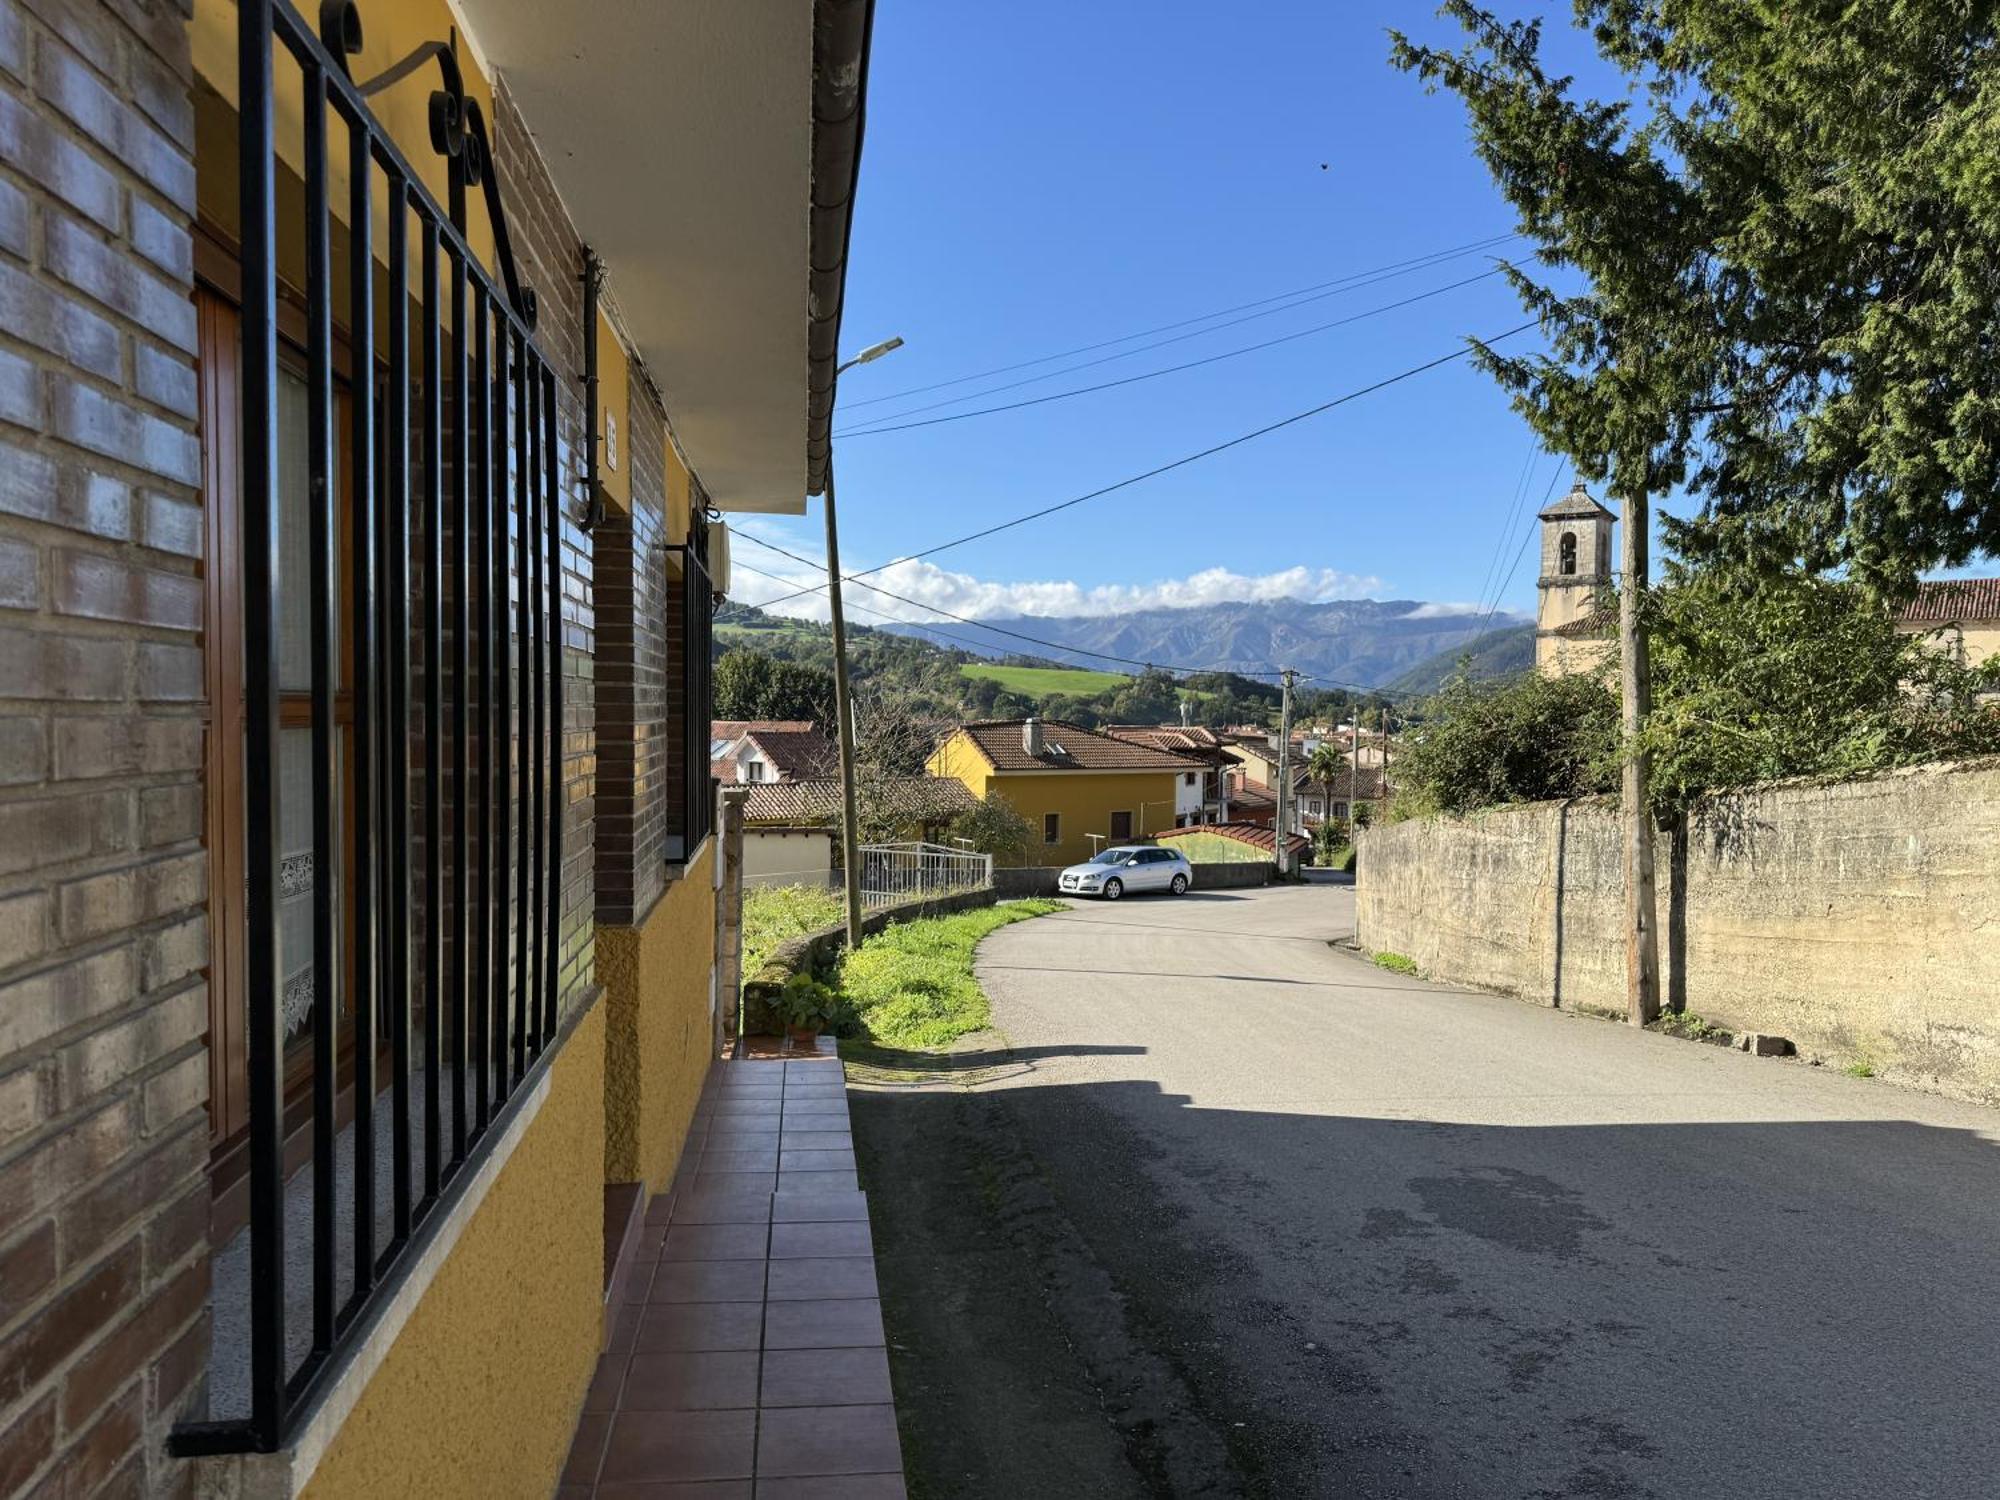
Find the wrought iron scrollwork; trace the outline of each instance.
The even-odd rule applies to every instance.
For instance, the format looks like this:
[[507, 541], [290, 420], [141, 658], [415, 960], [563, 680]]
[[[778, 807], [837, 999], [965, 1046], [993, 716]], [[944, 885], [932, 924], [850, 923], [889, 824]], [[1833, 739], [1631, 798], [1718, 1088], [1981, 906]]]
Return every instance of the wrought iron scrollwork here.
[[[512, 308], [531, 329], [536, 325], [538, 308], [535, 290], [522, 282], [515, 263], [497, 172], [493, 171], [491, 141], [480, 105], [466, 93], [457, 53], [457, 35], [455, 29], [447, 41], [426, 42], [380, 73], [356, 86], [364, 99], [388, 89], [435, 61], [441, 86], [433, 91], [427, 104], [431, 148], [447, 162], [449, 173], [449, 210], [454, 227], [463, 235], [466, 230], [465, 189], [480, 187], [494, 236], [495, 250]], [[320, 33], [323, 44], [346, 71], [346, 57], [360, 52], [362, 26], [355, 0], [321, 0]]]

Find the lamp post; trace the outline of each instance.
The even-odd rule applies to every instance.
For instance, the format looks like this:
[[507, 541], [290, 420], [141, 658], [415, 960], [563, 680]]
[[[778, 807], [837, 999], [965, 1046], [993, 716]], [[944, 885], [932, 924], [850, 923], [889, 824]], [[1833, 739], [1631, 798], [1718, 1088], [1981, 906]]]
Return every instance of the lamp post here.
[[[824, 500], [829, 601], [834, 667], [838, 748], [841, 779], [844, 889], [848, 951], [858, 950], [862, 939], [858, 857], [858, 815], [854, 754], [854, 725], [845, 644], [845, 633], [838, 545], [834, 461], [829, 452]], [[869, 347], [835, 369], [832, 404], [837, 406], [838, 378], [848, 369], [874, 361], [902, 346], [903, 341], [899, 335]]]

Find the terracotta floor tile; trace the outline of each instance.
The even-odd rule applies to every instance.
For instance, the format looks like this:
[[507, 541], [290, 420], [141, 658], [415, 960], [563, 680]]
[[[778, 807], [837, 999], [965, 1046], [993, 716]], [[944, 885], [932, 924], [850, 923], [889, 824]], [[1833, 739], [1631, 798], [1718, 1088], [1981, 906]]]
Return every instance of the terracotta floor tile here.
[[782, 1114], [782, 1101], [776, 1098], [766, 1099], [749, 1099], [719, 1103], [709, 1112], [707, 1128], [711, 1130], [761, 1120], [775, 1120]]
[[746, 1171], [767, 1171], [779, 1167], [779, 1150], [775, 1142], [764, 1146], [729, 1149], [711, 1149], [703, 1153], [699, 1169], [700, 1175]]
[[766, 1296], [768, 1302], [808, 1301], [839, 1298], [874, 1298], [877, 1294], [875, 1267], [871, 1256], [777, 1260], [770, 1262]]
[[808, 1149], [835, 1149], [851, 1151], [853, 1145], [851, 1131], [842, 1129], [817, 1129], [820, 1122], [814, 1119], [803, 1126], [786, 1126], [778, 1142], [783, 1150]]
[[690, 1194], [704, 1193], [767, 1194], [777, 1189], [777, 1174], [775, 1170], [735, 1172], [701, 1172], [691, 1180], [688, 1190]]
[[648, 1226], [666, 1223], [672, 1215], [676, 1195], [670, 1190], [657, 1194], [650, 1199], [647, 1206], [645, 1222]]
[[748, 1477], [752, 1474], [757, 1414], [751, 1410], [688, 1412], [622, 1411], [613, 1421], [600, 1472], [601, 1482], [710, 1480]]
[[772, 1214], [771, 1190], [753, 1181], [720, 1187], [703, 1186], [678, 1197], [671, 1224], [730, 1224], [767, 1222]]
[[855, 1170], [855, 1157], [851, 1148], [787, 1148], [778, 1153], [776, 1165], [780, 1173], [789, 1172], [825, 1170]]
[[[760, 1480], [756, 1487], [756, 1500], [907, 1500], [907, 1492], [900, 1474], [820, 1476]], [[599, 1489], [600, 1500], [614, 1500], [609, 1490]]]
[[615, 1409], [629, 1358], [627, 1354], [622, 1352], [601, 1355], [582, 1408], [584, 1412], [608, 1412]]
[[792, 1188], [771, 1199], [770, 1214], [773, 1223], [796, 1222], [867, 1221], [866, 1194], [855, 1190], [834, 1189], [830, 1187], [813, 1190], [809, 1188]]
[[766, 1149], [780, 1145], [780, 1128], [776, 1121], [768, 1123], [759, 1121], [752, 1127], [741, 1128], [729, 1127], [719, 1128], [708, 1136], [706, 1150]]
[[[876, 1405], [826, 1408], [791, 1408], [763, 1412], [757, 1436], [756, 1473], [763, 1478], [900, 1472], [900, 1445], [892, 1406]], [[607, 1452], [607, 1470], [613, 1454]]]
[[[623, 1276], [618, 1297], [619, 1303], [644, 1303], [648, 1297], [648, 1291], [655, 1269], [656, 1257], [649, 1257], [630, 1267]], [[643, 1248], [636, 1253], [644, 1255]]]
[[570, 1451], [560, 1478], [560, 1483], [589, 1485], [595, 1481], [612, 1420], [610, 1414], [586, 1412], [580, 1418]]
[[621, 1411], [686, 1411], [742, 1408], [756, 1405], [759, 1377], [759, 1355], [754, 1351], [679, 1351], [633, 1355], [620, 1402]]
[[605, 1353], [630, 1352], [636, 1332], [640, 1324], [643, 1308], [641, 1304], [626, 1303], [613, 1306], [610, 1311], [606, 1338]]
[[682, 1303], [757, 1302], [764, 1296], [765, 1265], [761, 1260], [687, 1262], [662, 1261], [654, 1277], [648, 1301], [652, 1305]]
[[772, 1260], [787, 1259], [872, 1256], [872, 1240], [869, 1225], [865, 1219], [858, 1221], [783, 1223], [772, 1226], [769, 1237], [768, 1254]]
[[767, 1309], [763, 1339], [764, 1349], [812, 1349], [879, 1346], [885, 1343], [878, 1300], [858, 1298], [780, 1303]]
[[[593, 1492], [594, 1500], [754, 1500], [753, 1482], [749, 1480], [723, 1480], [689, 1483], [616, 1483], [601, 1485]], [[871, 1496], [858, 1496], [856, 1500], [871, 1500]]]
[[815, 1170], [801, 1171], [781, 1171], [775, 1174], [774, 1190], [788, 1192], [803, 1192], [823, 1194], [858, 1190], [858, 1176], [854, 1170]]
[[662, 1246], [662, 1258], [668, 1261], [712, 1261], [763, 1260], [767, 1254], [768, 1227], [760, 1222], [744, 1224], [675, 1224], [667, 1229]]
[[639, 1354], [685, 1351], [731, 1351], [754, 1350], [760, 1346], [764, 1308], [757, 1302], [729, 1303], [657, 1304], [647, 1307], [633, 1334], [633, 1346]]
[[769, 1350], [764, 1353], [759, 1398], [762, 1407], [823, 1406], [889, 1403], [893, 1398], [885, 1348], [841, 1348], [800, 1350]]

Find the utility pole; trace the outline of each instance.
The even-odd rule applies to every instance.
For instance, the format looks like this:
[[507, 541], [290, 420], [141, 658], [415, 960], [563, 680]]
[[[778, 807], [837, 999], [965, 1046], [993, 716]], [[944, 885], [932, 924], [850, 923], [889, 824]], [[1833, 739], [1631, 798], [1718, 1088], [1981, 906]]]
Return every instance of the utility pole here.
[[837, 526], [834, 469], [829, 458], [824, 499], [828, 577], [842, 806], [843, 870], [848, 952], [858, 951], [863, 938], [859, 880], [858, 810], [854, 758], [854, 727], [847, 660]]
[[1290, 832], [1291, 801], [1289, 779], [1290, 765], [1291, 697], [1295, 674], [1292, 669], [1281, 669], [1281, 718], [1276, 805], [1276, 836], [1274, 840], [1274, 853], [1280, 874], [1289, 874], [1287, 843]]
[[[862, 941], [857, 800], [854, 757], [855, 729], [849, 683], [838, 540], [833, 456], [828, 454], [824, 497], [829, 601], [834, 665], [837, 730], [842, 797], [843, 872], [848, 952], [857, 951]], [[838, 378], [850, 368], [876, 360], [902, 346], [900, 335], [872, 346], [835, 368], [830, 406], [837, 401]]]
[[1350, 741], [1350, 768], [1348, 810], [1349, 837], [1350, 847], [1354, 846], [1357, 823], [1358, 768], [1361, 749], [1361, 705], [1357, 699], [1353, 704], [1350, 715], [1351, 726]]
[[1645, 494], [1625, 497], [1622, 538], [1619, 634], [1621, 665], [1621, 715], [1625, 749], [1621, 801], [1628, 1019], [1640, 1027], [1658, 1018], [1660, 1010], [1653, 840], [1648, 806], [1649, 758], [1638, 750], [1637, 740], [1650, 710], [1650, 665], [1648, 640], [1640, 619], [1641, 597], [1647, 585], [1649, 566], [1649, 507]]

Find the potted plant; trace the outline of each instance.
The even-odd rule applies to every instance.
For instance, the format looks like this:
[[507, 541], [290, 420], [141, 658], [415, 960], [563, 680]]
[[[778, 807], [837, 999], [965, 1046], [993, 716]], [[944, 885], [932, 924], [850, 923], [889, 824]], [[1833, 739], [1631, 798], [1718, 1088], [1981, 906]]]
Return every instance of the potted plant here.
[[838, 997], [830, 987], [808, 974], [796, 974], [789, 979], [776, 997], [773, 1009], [785, 1025], [788, 1037], [795, 1043], [814, 1044], [818, 1036], [836, 1017], [839, 1002]]

